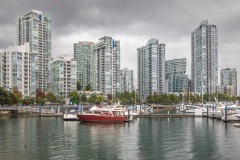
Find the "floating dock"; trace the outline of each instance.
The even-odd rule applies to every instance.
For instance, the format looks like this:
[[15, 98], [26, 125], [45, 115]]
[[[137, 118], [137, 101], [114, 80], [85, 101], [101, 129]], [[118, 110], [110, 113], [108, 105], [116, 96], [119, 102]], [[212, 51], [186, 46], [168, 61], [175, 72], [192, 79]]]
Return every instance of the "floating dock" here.
[[43, 114], [39, 115], [39, 117], [63, 117], [63, 115], [61, 114]]
[[195, 117], [195, 115], [191, 114], [141, 114], [137, 117], [142, 118], [186, 118]]
[[[200, 115], [202, 116], [191, 114], [139, 114], [139, 116], [137, 117], [142, 118], [187, 118], [200, 117], [204, 117], [209, 118], [216, 119], [216, 118], [209, 115]], [[225, 120], [219, 119], [226, 123], [240, 123], [240, 119], [238, 120]], [[240, 127], [240, 124], [239, 125]]]

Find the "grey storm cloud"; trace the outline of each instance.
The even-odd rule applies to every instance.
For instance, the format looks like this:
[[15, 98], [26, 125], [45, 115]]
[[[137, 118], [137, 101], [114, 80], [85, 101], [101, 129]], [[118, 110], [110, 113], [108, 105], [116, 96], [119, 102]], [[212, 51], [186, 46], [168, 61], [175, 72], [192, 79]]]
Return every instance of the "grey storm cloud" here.
[[190, 74], [191, 50], [191, 40], [190, 35], [193, 30], [199, 26], [201, 20], [208, 19], [210, 24], [214, 24], [218, 27], [219, 35], [219, 69], [226, 67], [237, 68], [240, 72], [240, 66], [238, 61], [240, 48], [240, 0], [42, 0], [38, 1], [28, 0], [0, 0], [0, 50], [15, 42], [16, 34], [16, 27], [17, 17], [26, 13], [33, 9], [51, 13], [52, 19], [52, 33], [53, 55], [67, 53], [72, 54], [73, 43], [80, 41], [96, 41], [101, 37], [106, 35], [118, 38], [121, 42], [121, 68], [128, 67], [137, 71], [137, 58], [136, 49], [147, 43], [148, 39], [153, 37], [158, 38], [161, 42], [166, 44], [166, 59], [187, 57], [188, 61], [188, 74]]

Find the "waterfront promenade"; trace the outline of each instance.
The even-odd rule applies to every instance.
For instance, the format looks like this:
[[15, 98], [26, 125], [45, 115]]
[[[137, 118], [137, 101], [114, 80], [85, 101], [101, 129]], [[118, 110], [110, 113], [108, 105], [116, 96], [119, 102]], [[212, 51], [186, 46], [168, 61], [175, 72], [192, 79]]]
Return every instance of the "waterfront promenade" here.
[[42, 106], [32, 106], [34, 107], [28, 106], [0, 106], [0, 115], [1, 113], [4, 114], [12, 113], [10, 114], [26, 113], [37, 113], [48, 114], [52, 114], [56, 113], [56, 107]]

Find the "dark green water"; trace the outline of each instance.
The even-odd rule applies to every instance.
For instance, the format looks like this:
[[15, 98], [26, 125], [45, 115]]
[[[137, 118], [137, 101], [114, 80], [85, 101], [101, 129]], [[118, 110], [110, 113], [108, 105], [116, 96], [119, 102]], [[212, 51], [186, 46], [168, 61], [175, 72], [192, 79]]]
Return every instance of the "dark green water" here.
[[214, 120], [205, 118], [195, 118], [169, 119], [165, 118], [147, 119], [139, 119], [131, 123], [117, 124], [100, 124], [73, 122], [65, 122], [60, 118], [42, 118], [26, 116], [0, 116], [0, 160], [49, 160], [47, 159], [56, 160], [69, 159], [74, 160], [81, 159], [86, 160], [90, 159], [95, 160], [122, 159], [127, 160], [178, 159], [195, 159], [209, 160], [212, 159], [240, 159], [240, 128], [233, 127], [233, 124], [225, 124], [218, 120]]

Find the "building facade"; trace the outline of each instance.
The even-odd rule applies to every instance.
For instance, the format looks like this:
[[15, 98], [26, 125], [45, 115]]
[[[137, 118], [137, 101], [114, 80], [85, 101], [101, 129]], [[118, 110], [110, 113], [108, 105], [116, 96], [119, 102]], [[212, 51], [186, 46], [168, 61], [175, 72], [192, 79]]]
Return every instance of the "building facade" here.
[[88, 42], [80, 41], [82, 42], [74, 43], [73, 49], [74, 51], [74, 61], [78, 62], [77, 63], [77, 79], [81, 85], [82, 90], [86, 88], [87, 85], [91, 85], [91, 66], [90, 62], [91, 60], [91, 56], [93, 49], [94, 43], [92, 42]]
[[234, 96], [235, 95], [234, 91], [233, 86], [219, 85], [218, 88], [218, 92], [224, 94], [226, 94], [230, 96]]
[[35, 72], [34, 69], [36, 68], [32, 68], [31, 64], [34, 63], [34, 56], [33, 54], [33, 58], [30, 52], [29, 43], [25, 43], [24, 45], [16, 46], [9, 46], [5, 51], [0, 53], [0, 81], [1, 86], [6, 88], [7, 90], [11, 91], [16, 88], [21, 92], [23, 96], [29, 96], [33, 94], [34, 90], [31, 90], [33, 85], [32, 83], [35, 79], [34, 75], [31, 74]]
[[186, 86], [188, 86], [188, 78], [186, 74], [186, 64], [187, 66], [186, 58], [183, 58], [179, 59], [167, 60], [165, 63], [165, 72], [167, 87], [167, 93], [183, 92], [187, 92], [189, 90], [186, 90]]
[[120, 92], [120, 41], [115, 41], [112, 37], [108, 37], [106, 36], [99, 39], [99, 42], [94, 45], [93, 50], [91, 57], [91, 61], [92, 85], [91, 85], [93, 90], [102, 92], [105, 94], [112, 94], [112, 95], [118, 92]]
[[158, 40], [154, 38], [151, 38], [146, 45], [142, 47], [137, 49], [138, 61], [138, 95], [140, 100], [145, 100], [149, 94], [158, 93], [158, 94], [163, 93], [164, 93], [165, 85], [165, 44], [160, 44]]
[[203, 20], [198, 28], [193, 31], [191, 35], [191, 50], [192, 62], [191, 66], [192, 82], [192, 91], [195, 93], [204, 93], [208, 92], [211, 93], [215, 93], [218, 85], [218, 31], [216, 26], [208, 23], [208, 20]]
[[231, 95], [237, 96], [237, 70], [235, 69], [225, 68], [227, 69], [222, 69], [220, 72], [220, 85], [223, 86], [232, 86], [233, 91], [232, 92], [233, 94]]
[[123, 68], [125, 69], [121, 69], [120, 79], [121, 85], [120, 84], [121, 88], [120, 91], [123, 92], [131, 92], [135, 91], [134, 78], [134, 71], [132, 70], [127, 69], [129, 68]]
[[25, 15], [18, 18], [17, 27], [17, 44], [19, 45], [23, 45], [28, 42], [30, 47], [30, 51], [31, 53], [36, 55], [36, 78], [35, 87], [40, 89], [45, 92], [47, 89], [47, 77], [48, 65], [51, 60], [51, 19], [50, 15], [37, 10], [33, 10], [31, 11]]
[[64, 97], [65, 99], [68, 98], [69, 93], [77, 89], [77, 62], [73, 60], [73, 57], [69, 55], [62, 55], [64, 56], [60, 56], [49, 63], [49, 75], [48, 92], [51, 92], [58, 96]]

